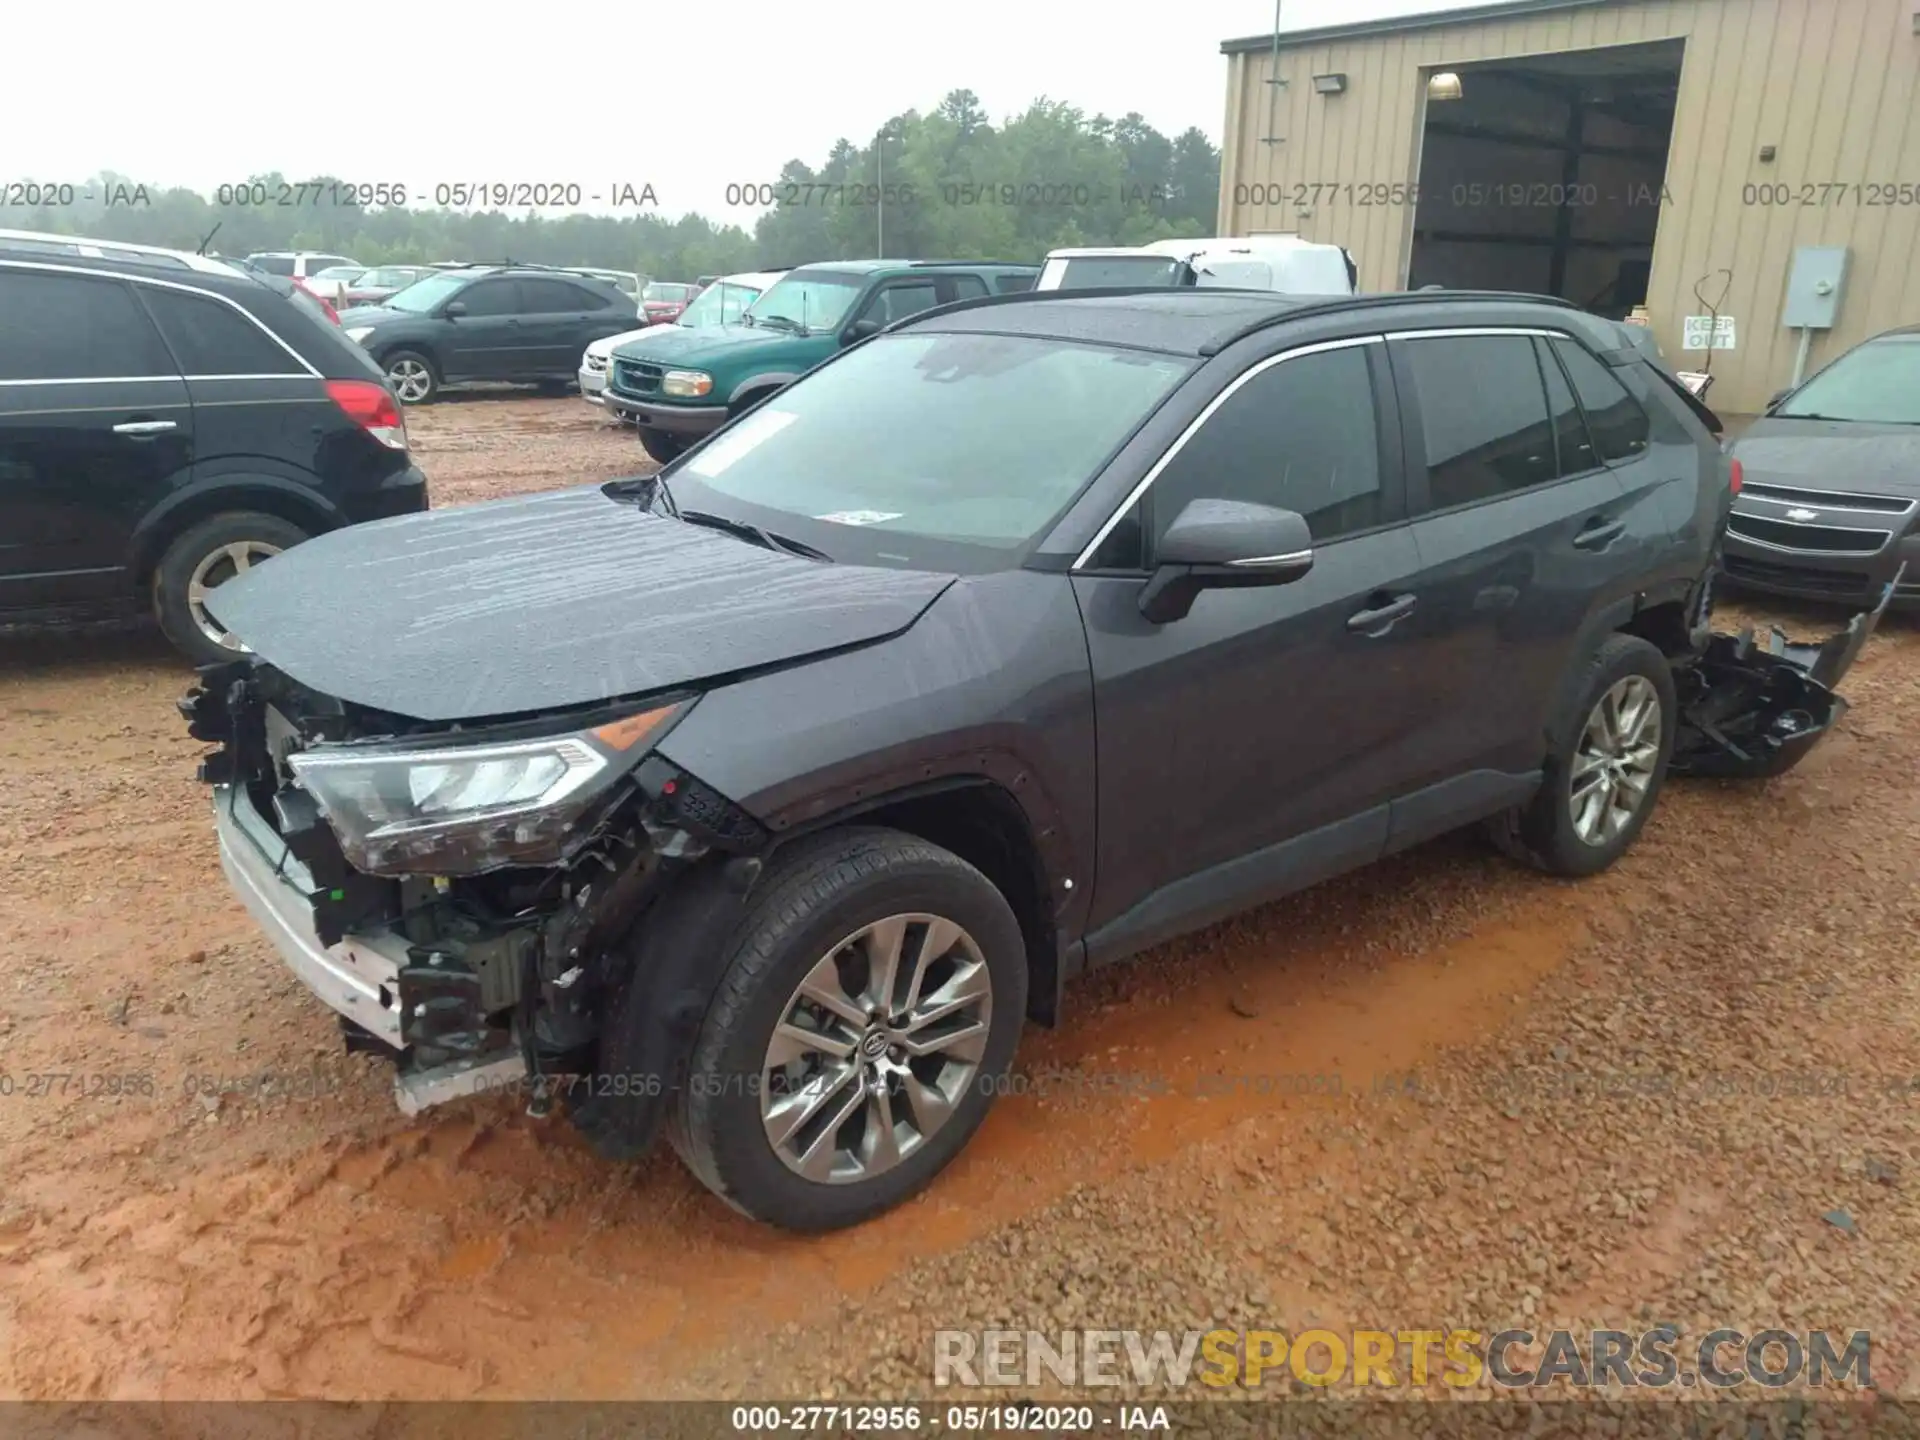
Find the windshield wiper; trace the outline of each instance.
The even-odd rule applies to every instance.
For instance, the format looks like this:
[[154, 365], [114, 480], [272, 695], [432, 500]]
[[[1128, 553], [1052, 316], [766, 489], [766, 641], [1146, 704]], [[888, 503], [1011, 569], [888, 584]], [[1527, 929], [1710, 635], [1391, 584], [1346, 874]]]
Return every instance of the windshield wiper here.
[[804, 543], [766, 530], [751, 523], [702, 511], [683, 511], [676, 508], [678, 518], [693, 525], [720, 530], [779, 553], [785, 553], [816, 561], [830, 562], [831, 558], [826, 553]]
[[795, 334], [804, 333], [804, 328], [797, 322], [788, 317], [781, 315], [765, 315], [757, 318], [754, 323], [772, 328], [783, 329]]

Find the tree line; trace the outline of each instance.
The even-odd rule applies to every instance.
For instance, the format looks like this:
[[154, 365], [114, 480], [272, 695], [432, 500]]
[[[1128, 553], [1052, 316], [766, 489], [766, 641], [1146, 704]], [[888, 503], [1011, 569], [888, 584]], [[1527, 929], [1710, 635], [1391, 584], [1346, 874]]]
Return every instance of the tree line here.
[[488, 195], [405, 196], [324, 176], [296, 182], [278, 173], [250, 177], [211, 196], [181, 187], [160, 188], [109, 171], [83, 182], [0, 187], [0, 227], [51, 231], [188, 249], [238, 255], [267, 249], [345, 253], [366, 264], [473, 260], [612, 267], [666, 280], [871, 256], [1036, 261], [1052, 248], [1135, 243], [1214, 231], [1220, 179], [1220, 154], [1197, 127], [1169, 139], [1133, 112], [1116, 120], [1042, 98], [1000, 125], [991, 124], [974, 92], [956, 89], [928, 114], [911, 110], [888, 121], [866, 144], [838, 141], [818, 169], [794, 159], [775, 177], [742, 176], [725, 182], [725, 207], [769, 207], [749, 226], [690, 212], [670, 221], [648, 208], [631, 215], [508, 213]]

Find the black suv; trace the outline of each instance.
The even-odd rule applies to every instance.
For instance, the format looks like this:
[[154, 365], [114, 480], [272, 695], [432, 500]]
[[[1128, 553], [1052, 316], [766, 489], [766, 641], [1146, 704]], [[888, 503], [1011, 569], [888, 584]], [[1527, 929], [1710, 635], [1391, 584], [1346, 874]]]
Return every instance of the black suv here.
[[609, 282], [573, 271], [541, 266], [468, 264], [443, 268], [377, 304], [341, 311], [340, 326], [347, 338], [360, 343], [387, 376], [400, 400], [408, 404], [427, 404], [444, 385], [473, 381], [552, 382], [573, 386], [586, 348], [594, 341], [633, 330], [641, 324], [634, 299]]
[[291, 967], [348, 1022], [350, 1044], [394, 1055], [408, 1110], [494, 1083], [557, 1098], [604, 1155], [634, 1155], [661, 1123], [697, 1176], [743, 1212], [801, 1229], [846, 1225], [902, 1201], [955, 1156], [1005, 1082], [1024, 1019], [1053, 1020], [1067, 978], [1474, 821], [1511, 854], [1560, 876], [1592, 875], [1634, 843], [1672, 766], [1717, 774], [1777, 774], [1814, 744], [1842, 707], [1832, 692], [1873, 618], [1813, 655], [1710, 634], [1707, 577], [1732, 497], [1707, 413], [1622, 341], [1615, 326], [1554, 302], [1459, 294], [1318, 301], [1216, 289], [986, 298], [921, 313], [840, 352], [655, 475], [366, 527], [304, 547], [213, 601], [255, 655], [210, 669], [182, 707], [201, 740], [225, 870]]
[[181, 251], [0, 230], [0, 622], [103, 619], [149, 603], [170, 640], [198, 661], [232, 655], [237, 644], [205, 610], [205, 595], [222, 582], [322, 531], [426, 509], [426, 481], [410, 461], [402, 415], [378, 370], [292, 282]]

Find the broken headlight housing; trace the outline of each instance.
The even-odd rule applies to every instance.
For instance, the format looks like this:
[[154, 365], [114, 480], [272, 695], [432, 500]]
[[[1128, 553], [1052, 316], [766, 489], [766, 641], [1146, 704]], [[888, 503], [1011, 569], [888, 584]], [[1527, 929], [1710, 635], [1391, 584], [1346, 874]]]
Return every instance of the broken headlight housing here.
[[589, 729], [557, 735], [426, 747], [398, 745], [322, 745], [287, 757], [296, 784], [309, 793], [331, 827], [349, 864], [362, 872], [380, 875], [472, 875], [507, 866], [563, 863], [585, 841], [634, 759], [691, 703], [680, 702]]

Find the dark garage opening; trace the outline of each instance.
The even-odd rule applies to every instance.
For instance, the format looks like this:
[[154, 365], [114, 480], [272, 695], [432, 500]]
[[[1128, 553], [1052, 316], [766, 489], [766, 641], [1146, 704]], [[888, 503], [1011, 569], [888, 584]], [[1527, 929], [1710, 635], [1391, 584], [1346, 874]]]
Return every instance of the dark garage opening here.
[[1461, 80], [1459, 99], [1428, 98], [1408, 285], [1552, 294], [1617, 319], [1645, 301], [1655, 233], [1660, 218], [1684, 41], [1677, 40], [1444, 67]]

